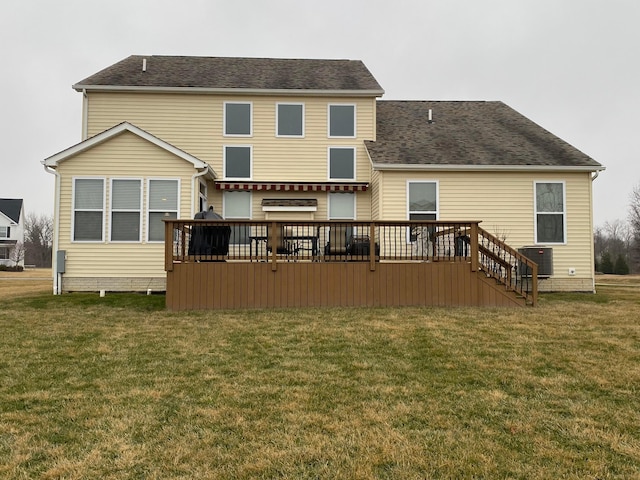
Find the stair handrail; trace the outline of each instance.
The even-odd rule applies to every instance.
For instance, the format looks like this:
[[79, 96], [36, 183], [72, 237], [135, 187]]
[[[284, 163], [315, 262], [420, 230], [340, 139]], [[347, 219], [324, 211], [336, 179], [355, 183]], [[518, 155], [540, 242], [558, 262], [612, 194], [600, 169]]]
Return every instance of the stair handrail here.
[[538, 298], [538, 264], [479, 226], [477, 230], [478, 234], [478, 257], [479, 267], [485, 274], [494, 278], [506, 287], [524, 298], [527, 303], [536, 306]]

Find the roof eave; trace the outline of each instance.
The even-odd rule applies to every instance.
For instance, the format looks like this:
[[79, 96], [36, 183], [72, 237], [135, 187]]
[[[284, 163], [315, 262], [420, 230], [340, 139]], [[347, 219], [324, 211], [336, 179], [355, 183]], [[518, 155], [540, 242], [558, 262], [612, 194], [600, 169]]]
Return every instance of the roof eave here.
[[215, 179], [217, 175], [210, 165], [194, 156], [182, 150], [127, 122], [123, 122], [90, 138], [68, 148], [41, 161], [42, 164], [47, 167], [56, 168], [60, 162], [72, 157], [103, 143], [126, 131], [130, 132], [154, 144], [180, 158], [191, 163], [197, 169], [207, 169], [208, 174]]
[[385, 164], [372, 162], [373, 170], [413, 171], [483, 171], [487, 172], [494, 171], [517, 171], [524, 172], [528, 171], [537, 172], [543, 171], [556, 172], [598, 172], [603, 171], [607, 168], [603, 166], [563, 166], [541, 165], [454, 165], [430, 164], [426, 165], [406, 164]]
[[71, 87], [78, 92], [113, 92], [142, 93], [171, 93], [214, 94], [251, 95], [272, 95], [295, 96], [306, 96], [310, 95], [321, 96], [369, 97], [380, 97], [384, 95], [384, 89], [343, 90], [297, 89], [267, 89], [245, 88], [221, 88], [199, 87], [172, 87], [138, 86], [98, 85], [82, 84], [76, 84]]

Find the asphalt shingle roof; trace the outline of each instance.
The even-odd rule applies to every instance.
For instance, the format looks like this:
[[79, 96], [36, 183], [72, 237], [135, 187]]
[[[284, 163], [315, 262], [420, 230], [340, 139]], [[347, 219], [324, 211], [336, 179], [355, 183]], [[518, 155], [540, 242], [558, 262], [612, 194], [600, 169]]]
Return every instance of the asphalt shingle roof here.
[[[381, 166], [403, 165], [505, 166], [593, 167], [596, 171], [602, 166], [590, 157], [499, 101], [377, 101], [377, 141], [365, 141], [373, 163]], [[427, 121], [431, 109], [433, 124]]]
[[0, 211], [16, 223], [19, 223], [21, 210], [22, 210], [23, 200], [21, 199], [8, 199], [0, 198]]
[[[133, 55], [79, 82], [73, 88], [108, 86], [117, 87], [151, 87], [223, 89], [312, 90], [347, 91], [370, 91], [382, 94], [383, 90], [373, 76], [361, 61], [353, 60], [274, 59], [266, 58], [197, 57], [189, 56], [139, 56]], [[143, 71], [143, 62], [146, 58], [146, 71]]]

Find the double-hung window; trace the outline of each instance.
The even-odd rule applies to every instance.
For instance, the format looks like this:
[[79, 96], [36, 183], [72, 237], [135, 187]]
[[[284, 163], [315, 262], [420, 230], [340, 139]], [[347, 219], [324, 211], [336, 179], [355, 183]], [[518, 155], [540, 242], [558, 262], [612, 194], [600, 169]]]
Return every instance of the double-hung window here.
[[[409, 220], [436, 220], [438, 215], [438, 184], [434, 181], [409, 181], [407, 184], [407, 192], [408, 216]], [[419, 233], [417, 229], [411, 229], [409, 241], [415, 242]]]
[[72, 237], [74, 241], [102, 241], [104, 229], [105, 189], [105, 180], [101, 178], [76, 178], [74, 181], [73, 204], [73, 232]]
[[330, 180], [355, 180], [355, 148], [351, 147], [329, 147], [329, 153], [328, 166], [329, 174], [328, 176]]
[[170, 179], [150, 179], [148, 182], [148, 220], [147, 224], [148, 236], [148, 241], [153, 242], [160, 242], [164, 241], [164, 224], [163, 219], [178, 219], [179, 181]]
[[247, 146], [229, 145], [224, 147], [224, 177], [230, 179], [251, 179], [252, 159], [252, 146]]
[[282, 103], [278, 103], [276, 106], [276, 126], [277, 124], [276, 136], [281, 137], [304, 137], [304, 104]]
[[112, 179], [111, 186], [111, 241], [138, 242], [141, 240], [141, 215], [142, 181], [139, 179]]
[[[240, 219], [247, 220], [251, 218], [251, 205], [252, 197], [251, 192], [241, 191], [228, 191], [223, 193], [223, 215], [225, 219]], [[230, 244], [249, 244], [250, 225], [237, 225], [232, 226], [230, 240]]]
[[328, 137], [335, 137], [352, 138], [356, 137], [356, 105], [329, 104], [328, 109]]
[[535, 182], [535, 221], [536, 243], [566, 243], [565, 228], [566, 223], [565, 198], [565, 187], [564, 182]]
[[9, 238], [10, 234], [10, 227], [8, 226], [0, 226], [0, 238]]
[[239, 136], [248, 137], [252, 136], [252, 104], [248, 102], [224, 102], [224, 136]]

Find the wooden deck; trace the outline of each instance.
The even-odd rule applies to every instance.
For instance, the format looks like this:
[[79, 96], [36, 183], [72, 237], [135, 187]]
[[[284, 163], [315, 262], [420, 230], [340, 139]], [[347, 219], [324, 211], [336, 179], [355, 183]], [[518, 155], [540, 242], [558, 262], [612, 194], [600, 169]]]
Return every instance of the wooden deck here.
[[[174, 240], [168, 244], [165, 266], [167, 273], [166, 306], [172, 310], [357, 306], [383, 307], [388, 306], [487, 306], [509, 307], [535, 304], [536, 295], [513, 287], [517, 262], [527, 262], [522, 258], [513, 258], [513, 268], [502, 251], [507, 247], [502, 244], [499, 252], [483, 243], [483, 233], [478, 234], [477, 222], [459, 222], [452, 226], [439, 222], [428, 226], [432, 239], [436, 240], [437, 232], [460, 231], [460, 225], [472, 235], [465, 252], [443, 249], [434, 244], [419, 256], [412, 250], [397, 251], [408, 244], [405, 240], [393, 245], [383, 241], [389, 227], [398, 228], [398, 224], [386, 225], [381, 221], [365, 225], [372, 248], [349, 255], [329, 255], [316, 245], [325, 243], [325, 238], [316, 239], [313, 251], [297, 252], [293, 255], [278, 253], [277, 249], [261, 252], [252, 249], [251, 253], [231, 247], [225, 255], [200, 256], [188, 254], [189, 222], [167, 221], [167, 237]], [[334, 224], [313, 225], [313, 231], [329, 228], [336, 228]], [[535, 286], [531, 279], [521, 278], [520, 283], [528, 282], [527, 290]], [[411, 227], [404, 222], [401, 227], [404, 231]]]

